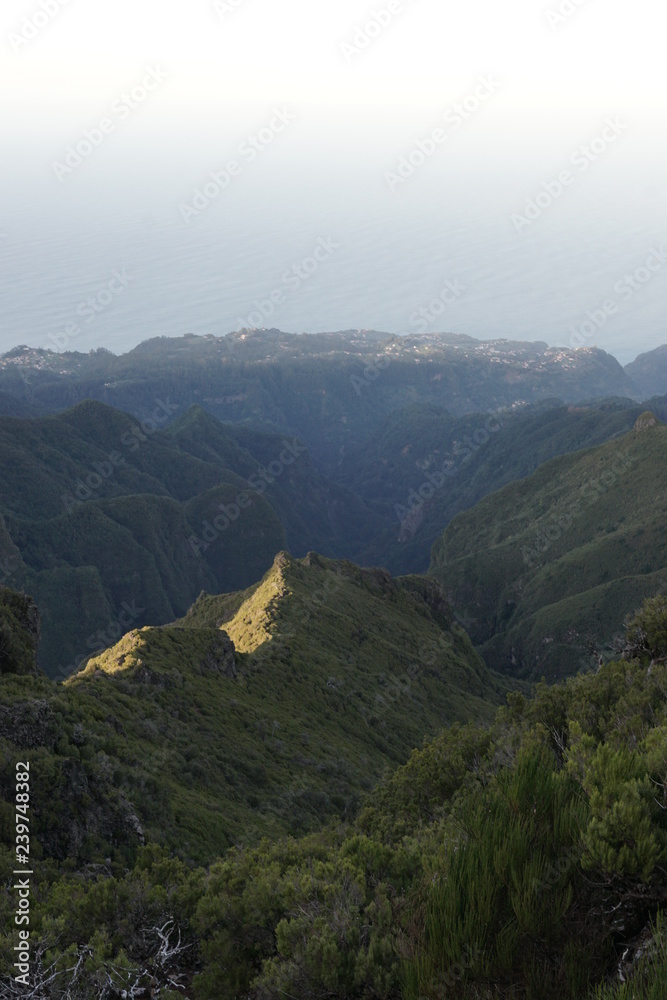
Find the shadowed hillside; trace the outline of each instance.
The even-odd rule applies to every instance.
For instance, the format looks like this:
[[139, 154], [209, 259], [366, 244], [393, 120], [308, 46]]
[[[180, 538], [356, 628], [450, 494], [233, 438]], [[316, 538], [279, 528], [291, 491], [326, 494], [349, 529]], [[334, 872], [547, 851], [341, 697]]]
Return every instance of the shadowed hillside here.
[[383, 531], [386, 522], [360, 500], [316, 471], [301, 440], [225, 426], [197, 407], [173, 419], [179, 408], [165, 400], [154, 407], [153, 415], [142, 422], [102, 404], [88, 400], [59, 415], [33, 420], [0, 417], [0, 582], [30, 589], [42, 610], [43, 628], [40, 663], [52, 676], [70, 674], [85, 657], [108, 646], [131, 627], [168, 622], [184, 612], [202, 589], [228, 591], [248, 586], [266, 571], [278, 550], [290, 544], [298, 555], [319, 546], [332, 556], [363, 554], [373, 536]]
[[516, 675], [552, 679], [599, 662], [599, 655], [607, 655], [625, 608], [637, 605], [645, 597], [664, 588], [667, 577], [667, 429], [650, 414], [639, 418], [633, 431], [605, 445], [559, 458], [542, 465], [536, 473], [485, 498], [475, 508], [456, 517], [433, 547], [431, 572], [441, 583], [489, 665]]
[[[622, 657], [591, 673], [525, 697], [515, 691], [493, 715], [474, 691], [490, 680], [431, 579], [392, 580], [386, 573], [310, 556], [297, 562], [282, 552], [264, 580], [241, 595], [203, 596], [183, 622], [131, 634], [62, 687], [35, 675], [0, 674], [0, 862], [11, 885], [15, 831], [27, 824], [15, 793], [16, 780], [30, 786], [31, 990], [47, 1000], [106, 1000], [127, 995], [204, 1000], [264, 1000], [280, 996], [342, 1000], [502, 1000], [661, 1000], [667, 988], [667, 938], [664, 921], [667, 831], [665, 816], [667, 607], [664, 596], [647, 601], [627, 626]], [[8, 892], [3, 896], [0, 938], [0, 990], [12, 997], [16, 937]], [[412, 649], [435, 643], [441, 658], [411, 656], [410, 684], [394, 702], [386, 674]], [[389, 762], [406, 758], [405, 731], [424, 724], [434, 734], [354, 805], [359, 788], [370, 786]], [[473, 711], [475, 721], [436, 731], [430, 725]], [[17, 620], [13, 627], [34, 638], [31, 623]], [[236, 651], [220, 621], [247, 652]]]

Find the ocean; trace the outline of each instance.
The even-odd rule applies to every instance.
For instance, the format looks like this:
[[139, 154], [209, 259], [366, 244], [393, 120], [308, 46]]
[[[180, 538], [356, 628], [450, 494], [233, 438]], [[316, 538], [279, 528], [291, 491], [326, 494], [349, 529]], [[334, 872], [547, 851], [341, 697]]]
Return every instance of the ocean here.
[[[269, 326], [296, 333], [371, 328], [396, 334], [448, 331], [475, 337], [542, 340], [554, 345], [599, 346], [624, 362], [667, 341], [664, 310], [667, 258], [661, 262], [667, 201], [663, 171], [628, 134], [583, 166], [573, 154], [585, 129], [526, 152], [498, 132], [498, 145], [467, 140], [420, 157], [418, 143], [428, 132], [426, 115], [400, 147], [388, 126], [369, 138], [360, 129], [315, 137], [292, 124], [295, 138], [279, 137], [253, 159], [238, 154], [240, 130], [227, 125], [223, 141], [156, 141], [153, 134], [115, 137], [58, 180], [52, 163], [62, 162], [66, 143], [61, 131], [40, 141], [31, 158], [22, 150], [27, 170], [10, 169], [2, 195], [0, 221], [0, 351], [19, 345], [86, 351], [102, 346], [121, 354], [148, 337], [229, 332], [242, 326]], [[234, 155], [238, 164], [236, 175], [219, 174]], [[595, 119], [589, 135], [600, 134], [605, 122]], [[565, 186], [557, 178], [565, 168], [572, 178]], [[455, 283], [456, 296], [445, 293]]]

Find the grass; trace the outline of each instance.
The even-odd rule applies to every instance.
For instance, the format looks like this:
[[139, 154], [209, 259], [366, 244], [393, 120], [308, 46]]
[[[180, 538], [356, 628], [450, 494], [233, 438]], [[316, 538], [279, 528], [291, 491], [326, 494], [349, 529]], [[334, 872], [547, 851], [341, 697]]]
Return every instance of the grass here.
[[528, 676], [556, 678], [582, 666], [594, 664], [623, 626], [623, 614], [667, 583], [667, 462], [667, 428], [659, 424], [640, 433], [632, 432], [602, 446], [557, 458], [541, 467], [536, 473], [487, 497], [473, 509], [456, 517], [433, 547], [431, 571], [442, 584], [490, 666]]
[[[502, 697], [502, 685], [488, 672], [463, 631], [453, 621], [436, 583], [420, 578], [393, 579], [384, 570], [363, 570], [350, 563], [331, 561], [312, 553], [300, 561], [282, 552], [259, 584], [241, 593], [215, 597], [203, 594], [186, 617], [167, 627], [133, 629], [114, 646], [94, 658], [53, 695], [69, 717], [81, 719], [83, 745], [94, 766], [100, 754], [117, 762], [113, 787], [135, 805], [146, 835], [191, 860], [203, 860], [231, 846], [282, 833], [300, 834], [320, 827], [324, 821], [354, 814], [359, 799], [387, 770], [405, 761], [413, 747], [456, 720], [488, 720]], [[231, 637], [237, 650], [233, 656], [224, 633]]]

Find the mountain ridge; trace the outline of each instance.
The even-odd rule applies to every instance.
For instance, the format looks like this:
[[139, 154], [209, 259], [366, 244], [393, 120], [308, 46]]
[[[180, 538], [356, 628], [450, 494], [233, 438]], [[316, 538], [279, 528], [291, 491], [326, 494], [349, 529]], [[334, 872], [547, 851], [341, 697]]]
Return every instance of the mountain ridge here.
[[217, 337], [153, 338], [119, 358], [107, 352], [56, 355], [30, 349], [0, 358], [0, 389], [53, 410], [90, 396], [146, 420], [159, 397], [185, 408], [197, 402], [226, 423], [240, 423], [301, 437], [323, 470], [331, 474], [342, 454], [360, 443], [367, 431], [376, 427], [391, 411], [416, 401], [447, 406], [455, 415], [493, 410], [555, 396], [569, 402], [605, 396], [637, 397], [641, 395], [615, 358], [596, 348], [550, 348], [538, 341], [534, 344], [501, 340], [482, 342], [446, 334], [397, 337], [369, 331], [352, 331], [348, 333], [296, 335], [274, 330], [253, 330]]
[[0, 552], [3, 582], [32, 589], [43, 610], [42, 662], [52, 673], [70, 670], [73, 663], [99, 644], [99, 636], [116, 629], [126, 604], [140, 609], [131, 624], [163, 624], [184, 613], [202, 588], [231, 591], [251, 584], [270, 566], [277, 551], [289, 544], [301, 555], [317, 544], [327, 545], [329, 555], [361, 554], [369, 539], [385, 522], [362, 501], [315, 470], [304, 443], [283, 436], [222, 425], [199, 407], [173, 419], [175, 409], [166, 396], [142, 422], [95, 400], [84, 401], [60, 414], [36, 419], [0, 418], [0, 475], [4, 481], [0, 498]]
[[434, 545], [430, 573], [439, 579], [487, 662], [497, 669], [518, 672], [520, 676], [556, 678], [577, 668], [589, 668], [613, 650], [612, 622], [618, 622], [619, 608], [637, 605], [667, 581], [667, 532], [665, 516], [667, 426], [640, 416], [634, 430], [603, 445], [551, 459], [530, 476], [486, 497], [474, 508], [457, 516]]
[[[385, 571], [365, 569], [311, 554], [301, 560], [281, 551], [263, 579], [241, 594], [202, 595], [185, 618], [164, 626], [132, 628], [110, 648], [91, 655], [79, 671], [58, 685], [39, 674], [18, 677], [13, 669], [0, 676], [4, 705], [13, 718], [31, 718], [34, 765], [44, 778], [64, 765], [58, 754], [73, 755], [86, 774], [77, 788], [96, 787], [102, 827], [117, 807], [138, 817], [118, 835], [118, 847], [104, 847], [119, 859], [144, 836], [189, 860], [204, 860], [235, 844], [320, 828], [323, 822], [353, 813], [360, 794], [378, 781], [386, 769], [406, 760], [413, 746], [452, 721], [489, 718], [502, 699], [505, 683], [488, 672], [433, 581], [418, 578], [394, 579]], [[41, 823], [55, 810], [60, 831], [69, 821], [39, 783], [34, 832], [47, 849], [51, 840]], [[76, 856], [90, 854], [103, 832], [92, 824], [87, 848], [78, 833], [72, 841]], [[61, 802], [71, 805], [76, 823], [86, 797], [74, 808], [69, 790]], [[48, 717], [54, 736], [46, 737], [42, 717]]]

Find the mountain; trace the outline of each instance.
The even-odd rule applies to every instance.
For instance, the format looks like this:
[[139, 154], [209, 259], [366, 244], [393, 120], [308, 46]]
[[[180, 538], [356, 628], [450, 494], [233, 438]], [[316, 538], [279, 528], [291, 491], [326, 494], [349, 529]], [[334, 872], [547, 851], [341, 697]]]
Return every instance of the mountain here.
[[237, 424], [225, 424], [198, 405], [184, 412], [166, 396], [157, 398], [150, 415], [142, 421], [90, 399], [61, 413], [38, 419], [0, 418], [0, 584], [29, 588], [42, 610], [43, 630], [39, 664], [53, 676], [67, 676], [89, 654], [106, 647], [131, 628], [165, 623], [183, 614], [202, 589], [216, 592], [242, 589], [266, 572], [278, 550], [288, 546], [298, 557], [313, 549], [333, 558], [350, 558], [364, 564], [383, 565], [396, 574], [425, 571], [432, 543], [457, 513], [556, 454], [613, 438], [631, 427], [640, 409], [624, 399], [567, 407], [552, 400], [491, 415], [454, 416], [433, 404], [416, 404], [393, 412], [367, 440], [341, 461], [336, 483], [319, 470], [301, 439]]
[[18, 398], [6, 392], [0, 392], [0, 416], [28, 417], [43, 415], [44, 410], [35, 406], [23, 399]]
[[[667, 831], [661, 798], [667, 720], [664, 701], [667, 604], [656, 600], [634, 619], [637, 632], [651, 626], [657, 645], [629, 648], [627, 658], [556, 688], [541, 687], [531, 699], [512, 695], [489, 727], [454, 726], [426, 744], [369, 795], [359, 816], [344, 828], [295, 842], [281, 841], [227, 856], [214, 866], [193, 920], [207, 965], [197, 981], [203, 997], [219, 1000], [328, 996], [348, 1000], [402, 1000], [497, 997], [591, 1000], [629, 1000], [662, 997], [667, 989], [667, 935], [663, 916]], [[260, 919], [256, 914], [261, 900], [267, 900]]]
[[[330, 998], [334, 1000], [501, 1000], [654, 1000], [667, 994], [667, 928], [663, 916], [667, 870], [667, 523], [666, 396], [636, 407], [641, 390], [608, 354], [447, 335], [398, 338], [368, 330], [297, 337], [269, 329], [216, 337], [154, 338], [119, 359], [105, 351], [57, 355], [21, 346], [0, 360], [0, 444], [0, 871], [7, 889], [0, 912], [0, 994], [57, 1000]], [[435, 536], [429, 576], [395, 574], [424, 564]], [[20, 932], [28, 887], [31, 933]], [[23, 992], [16, 969], [31, 981]]]
[[225, 425], [200, 407], [193, 407], [168, 426], [166, 432], [182, 451], [208, 463], [235, 470], [255, 492], [266, 497], [283, 525], [288, 549], [300, 555], [313, 548], [333, 557], [346, 557], [361, 562], [372, 553], [372, 539], [388, 528], [390, 520], [374, 513], [366, 503], [343, 485], [337, 484], [318, 470], [302, 441], [240, 425]]
[[60, 414], [38, 419], [0, 418], [0, 582], [30, 589], [42, 610], [41, 666], [53, 676], [70, 674], [84, 658], [114, 642], [131, 627], [166, 623], [183, 614], [202, 589], [225, 592], [249, 586], [270, 567], [277, 551], [289, 544], [299, 556], [318, 545], [330, 556], [352, 555], [362, 560], [370, 539], [385, 530], [388, 521], [316, 470], [303, 443], [298, 439], [223, 425], [198, 407], [182, 414], [167, 399], [157, 400], [149, 416], [142, 422], [96, 401], [85, 401]]
[[[350, 563], [330, 561], [313, 553], [298, 561], [283, 551], [260, 582], [246, 591], [217, 597], [203, 594], [184, 618], [166, 627], [133, 629], [114, 646], [88, 660], [83, 670], [58, 686], [40, 676], [16, 677], [17, 670], [7, 671], [3, 689], [4, 737], [12, 741], [13, 726], [26, 731], [35, 775], [33, 831], [46, 853], [52, 835], [43, 823], [54, 823], [54, 853], [91, 859], [106, 838], [110, 857], [145, 836], [186, 858], [204, 861], [231, 845], [320, 827], [324, 821], [352, 813], [362, 790], [371, 788], [387, 769], [405, 761], [414, 745], [455, 720], [488, 719], [504, 690], [484, 666], [465, 633], [456, 624], [436, 582], [414, 576], [395, 580], [384, 570], [363, 570]], [[75, 791], [98, 802], [87, 829]], [[64, 761], [73, 754], [77, 762], [78, 788], [68, 786], [71, 765]], [[48, 781], [63, 794], [46, 794]]]
[[[0, 992], [18, 997], [16, 964], [24, 962], [32, 993], [49, 1000], [187, 996], [201, 1000], [265, 1000], [280, 996], [342, 1000], [460, 1000], [489, 996], [552, 1000], [656, 1000], [667, 992], [665, 749], [667, 733], [667, 603], [663, 596], [648, 601], [627, 626], [622, 658], [551, 688], [543, 683], [529, 699], [515, 691], [492, 717], [438, 731], [363, 797], [360, 808], [336, 817], [333, 788], [378, 773], [354, 755], [355, 745], [379, 765], [391, 756], [363, 736], [366, 721], [349, 698], [336, 704], [326, 678], [336, 653], [352, 658], [360, 689], [357, 705], [372, 704], [373, 679], [388, 655], [400, 658], [408, 641], [436, 640], [444, 652], [424, 706], [446, 680], [484, 675], [461, 630], [447, 625], [448, 611], [433, 580], [392, 581], [384, 574], [312, 557], [298, 562], [283, 553], [267, 577], [246, 594], [203, 598], [181, 624], [139, 633], [62, 687], [32, 673], [0, 672], [0, 858], [7, 887], [30, 892], [30, 944], [20, 941], [8, 890], [0, 933]], [[413, 693], [404, 693], [394, 712], [374, 726], [396, 751], [402, 722], [413, 723]], [[30, 823], [30, 869], [16, 876], [16, 832]], [[369, 632], [368, 657], [345, 626], [357, 611]], [[213, 854], [238, 820], [247, 844]], [[305, 721], [316, 740], [294, 753], [289, 742]], [[310, 833], [256, 840], [269, 823]], [[291, 647], [289, 669], [270, 650], [282, 635]], [[213, 620], [223, 620], [249, 653], [238, 652]], [[17, 805], [16, 781], [29, 788], [30, 806]], [[321, 687], [304, 703], [301, 694], [310, 677]], [[16, 606], [16, 595], [0, 595], [0, 607]], [[266, 659], [251, 658], [268, 645]]]
[[338, 480], [395, 524], [385, 538], [378, 540], [373, 559], [396, 573], [424, 571], [429, 564], [431, 546], [454, 516], [504, 485], [534, 472], [540, 464], [558, 455], [598, 444], [629, 431], [643, 409], [627, 400], [618, 399], [567, 407], [554, 399], [508, 411], [457, 417], [435, 405], [416, 404], [392, 412], [362, 446], [351, 451], [341, 463]]
[[638, 388], [643, 399], [647, 399], [653, 396], [664, 396], [667, 392], [667, 345], [663, 345], [651, 351], [642, 354], [624, 368], [626, 374]]
[[574, 350], [506, 340], [478, 341], [468, 337], [445, 334], [398, 337], [367, 330], [296, 336], [275, 330], [245, 330], [222, 337], [188, 335], [181, 338], [154, 337], [119, 358], [106, 351], [55, 354], [44, 350], [18, 349], [0, 358], [0, 389], [55, 412], [85, 399], [96, 399], [144, 420], [149, 419], [158, 399], [168, 400], [183, 412], [196, 403], [226, 423], [242, 423], [304, 440], [317, 466], [331, 477], [347, 451], [362, 444], [392, 411], [416, 403], [435, 404], [458, 416], [552, 398], [568, 402], [614, 396], [640, 398], [641, 394], [615, 359], [597, 348]]
[[433, 547], [430, 573], [439, 581], [489, 666], [523, 677], [554, 679], [596, 663], [607, 654], [625, 607], [635, 607], [645, 597], [662, 590], [667, 582], [667, 429], [650, 413], [638, 417], [634, 430], [602, 446], [563, 456], [542, 465], [534, 474], [484, 498], [476, 507], [455, 517]]

